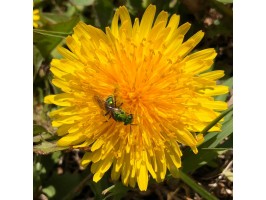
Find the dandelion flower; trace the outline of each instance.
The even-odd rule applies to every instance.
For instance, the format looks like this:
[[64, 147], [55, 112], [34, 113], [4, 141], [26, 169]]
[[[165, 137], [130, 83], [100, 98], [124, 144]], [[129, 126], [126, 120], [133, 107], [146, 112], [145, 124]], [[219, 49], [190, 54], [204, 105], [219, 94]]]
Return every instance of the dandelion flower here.
[[[121, 180], [124, 185], [134, 187], [138, 185], [139, 189], [143, 191], [147, 189], [149, 176], [159, 182], [163, 181], [168, 170], [174, 177], [178, 177], [178, 170], [181, 166], [181, 155], [180, 144], [189, 145], [196, 154], [198, 144], [203, 141], [203, 136], [198, 133], [219, 115], [219, 111], [225, 110], [227, 106], [226, 102], [214, 101], [213, 96], [228, 93], [228, 87], [216, 84], [216, 80], [224, 76], [224, 72], [220, 70], [216, 71], [206, 72], [211, 66], [216, 55], [216, 51], [212, 48], [190, 53], [203, 37], [204, 33], [200, 31], [184, 42], [184, 36], [190, 28], [190, 24], [186, 23], [178, 27], [180, 17], [174, 14], [168, 19], [168, 13], [162, 10], [154, 21], [156, 6], [150, 5], [146, 10], [141, 20], [136, 18], [133, 25], [126, 7], [122, 6], [117, 9], [112, 20], [111, 27], [107, 27], [105, 32], [90, 25], [79, 22], [75, 28], [73, 35], [66, 38], [66, 43], [70, 50], [58, 48], [64, 59], [53, 59], [51, 63], [51, 70], [54, 75], [53, 84], [61, 89], [62, 93], [45, 97], [45, 103], [59, 105], [59, 109], [51, 112], [50, 116], [53, 120], [52, 125], [58, 128], [57, 133], [61, 138], [57, 141], [58, 146], [70, 146], [74, 148], [89, 148], [82, 159], [81, 165], [85, 167], [89, 165], [95, 182], [99, 181], [110, 168], [112, 180]], [[111, 96], [115, 98], [120, 109], [134, 117], [132, 123], [126, 125], [122, 122], [115, 119], [96, 103], [95, 97], [104, 101]], [[217, 124], [210, 131], [219, 131], [222, 124]]]
[[39, 9], [34, 9], [33, 12], [33, 26], [34, 28], [38, 28], [39, 24], [38, 23], [40, 19], [40, 17], [39, 13], [40, 13]]

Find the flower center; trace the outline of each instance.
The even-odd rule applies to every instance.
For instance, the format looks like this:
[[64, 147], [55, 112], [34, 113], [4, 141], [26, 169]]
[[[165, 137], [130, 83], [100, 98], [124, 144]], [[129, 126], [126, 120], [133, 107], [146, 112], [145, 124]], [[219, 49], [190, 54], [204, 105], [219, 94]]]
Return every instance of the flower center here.
[[134, 105], [138, 104], [141, 97], [139, 93], [140, 92], [128, 92], [128, 99], [130, 104], [134, 104]]

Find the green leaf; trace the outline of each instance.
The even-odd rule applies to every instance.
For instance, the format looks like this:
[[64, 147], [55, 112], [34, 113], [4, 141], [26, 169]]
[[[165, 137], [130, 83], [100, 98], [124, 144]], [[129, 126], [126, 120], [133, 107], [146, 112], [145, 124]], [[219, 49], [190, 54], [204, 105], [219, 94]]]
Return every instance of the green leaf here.
[[33, 127], [33, 134], [34, 136], [42, 133], [48, 133], [48, 132], [44, 127], [40, 125], [34, 124]]
[[34, 79], [33, 77], [34, 81], [37, 74], [44, 59], [41, 54], [37, 47], [34, 45], [33, 46], [33, 57], [34, 73]]
[[110, 187], [106, 189], [101, 193], [105, 195], [108, 193], [110, 193], [102, 200], [106, 200], [110, 198], [108, 197], [114, 197], [111, 199], [118, 200], [122, 199], [126, 195], [129, 190], [129, 188], [125, 186], [120, 182], [118, 182], [116, 183]]
[[232, 3], [233, 3], [233, 0], [215, 0], [217, 1], [225, 4]]
[[34, 30], [34, 35], [33, 33], [34, 39], [34, 43], [36, 46], [40, 51], [43, 57], [46, 58], [50, 55], [51, 51], [56, 48], [59, 43], [64, 39], [66, 35], [62, 35], [61, 33], [65, 33], [68, 34], [72, 32], [74, 26], [78, 23], [80, 17], [76, 16], [71, 19], [71, 20], [64, 22], [52, 25], [47, 25], [39, 29]]
[[56, 145], [56, 142], [51, 142], [43, 141], [41, 144], [37, 145], [34, 146], [33, 151], [38, 154], [48, 154], [54, 152], [64, 150], [69, 148], [67, 147], [60, 147]]
[[105, 27], [109, 26], [110, 22], [111, 22], [112, 16], [114, 12], [114, 7], [112, 2], [111, 1], [101, 0], [96, 0], [94, 9], [95, 8], [94, 13], [96, 17], [95, 20], [95, 25], [99, 26], [103, 31]]
[[[224, 18], [227, 18], [232, 19], [233, 17], [233, 13], [232, 9], [228, 7], [219, 1], [215, 0], [210, 0], [210, 5], [215, 7], [223, 16], [224, 14]], [[233, 23], [230, 23], [230, 27], [232, 24]], [[223, 0], [225, 1], [227, 0]]]
[[220, 148], [216, 148], [224, 139], [230, 136], [233, 132], [232, 107], [229, 108], [229, 109], [224, 112], [219, 116], [205, 128], [201, 133], [205, 133], [223, 117], [224, 117], [224, 121], [222, 125], [222, 131], [220, 132], [210, 132], [206, 134], [204, 138], [204, 142], [198, 147], [198, 154], [195, 154], [189, 149], [184, 150], [183, 153], [182, 160], [183, 158], [182, 165], [183, 165], [182, 170], [185, 172], [192, 172], [204, 165], [209, 163], [213, 159], [217, 157], [219, 151], [224, 150], [230, 150], [228, 149]]
[[66, 15], [70, 17], [74, 16], [75, 14], [79, 14], [81, 20], [83, 16], [84, 15], [82, 15], [77, 7], [73, 6], [73, 4], [69, 2], [66, 2], [64, 3], [67, 8], [67, 11], [63, 13]]
[[130, 0], [126, 0], [125, 3], [125, 4], [128, 9], [129, 13], [130, 13], [135, 16], [135, 14], [136, 16], [138, 12], [143, 11], [142, 1]]
[[102, 185], [100, 184], [102, 183], [97, 182], [99, 183], [96, 183], [92, 181], [90, 181], [89, 184], [90, 188], [94, 194], [95, 198], [95, 200], [102, 200], [104, 198], [102, 193], [103, 189]]
[[49, 197], [53, 197], [56, 193], [56, 192], [55, 188], [51, 185], [47, 187], [42, 189], [43, 192]]
[[45, 23], [51, 24], [55, 24], [68, 21], [70, 20], [70, 17], [64, 14], [48, 13], [42, 13], [44, 12], [40, 13], [40, 15], [42, 19]]
[[42, 126], [35, 124], [33, 126], [33, 133], [34, 137], [33, 138], [33, 142], [36, 143], [49, 139], [51, 139], [55, 137], [55, 135], [49, 132]]
[[58, 163], [60, 159], [61, 155], [62, 157], [62, 152], [60, 151], [59, 151], [52, 153], [52, 156], [51, 157], [54, 162], [54, 163]]
[[179, 171], [180, 178], [182, 179], [183, 183], [184, 182], [189, 186], [196, 192], [200, 195], [201, 195], [202, 198], [208, 200], [218, 200], [218, 198], [217, 198], [210, 193], [208, 191], [198, 184], [191, 178], [185, 173], [180, 170]]
[[88, 6], [93, 5], [93, 4], [95, 0], [71, 0], [72, 3], [78, 6]]
[[182, 163], [182, 170], [185, 172], [193, 172], [197, 169], [209, 163], [212, 159], [217, 157], [219, 151], [224, 151], [224, 149], [199, 149], [198, 155], [191, 152], [189, 153], [184, 154], [183, 158], [184, 157], [185, 158]]
[[149, 1], [151, 0], [144, 0], [142, 1], [142, 5], [144, 8], [148, 7], [151, 2]]
[[219, 148], [224, 148], [233, 149], [233, 134], [232, 134], [229, 136], [228, 137], [223, 143], [218, 145]]
[[110, 184], [109, 181], [110, 174], [105, 173], [102, 179], [96, 183], [94, 181], [90, 180], [88, 183], [88, 186], [89, 184], [91, 190], [94, 194], [95, 198], [95, 200], [102, 200], [104, 199], [104, 195], [103, 192], [106, 187], [107, 189]]
[[71, 191], [75, 190], [75, 195], [79, 194], [80, 191], [77, 191], [76, 188], [78, 187], [82, 180], [81, 174], [76, 173], [71, 174], [68, 172], [65, 173], [60, 175], [53, 173], [53, 175], [50, 179], [46, 181], [46, 185], [53, 185], [56, 191], [56, 193], [51, 200], [56, 200], [60, 199], [61, 200], [65, 200], [74, 199], [65, 195], [68, 194], [70, 190]]
[[45, 140], [50, 139], [54, 136], [53, 134], [49, 133], [43, 133], [39, 135], [33, 137], [33, 141], [34, 143], [38, 143]]
[[43, 0], [33, 0], [34, 4], [35, 5], [41, 2]]

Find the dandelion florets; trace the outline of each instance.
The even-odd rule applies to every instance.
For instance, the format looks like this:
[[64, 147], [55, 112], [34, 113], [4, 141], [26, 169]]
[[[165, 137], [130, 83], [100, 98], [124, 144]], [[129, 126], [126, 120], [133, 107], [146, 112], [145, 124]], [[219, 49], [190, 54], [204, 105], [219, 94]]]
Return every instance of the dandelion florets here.
[[[158, 182], [163, 181], [168, 169], [174, 177], [178, 176], [178, 170], [181, 166], [181, 159], [182, 153], [179, 146], [181, 144], [190, 146], [195, 153], [197, 153], [197, 145], [203, 141], [203, 136], [199, 133], [228, 106], [225, 102], [215, 101], [213, 96], [228, 93], [228, 87], [216, 84], [216, 80], [224, 76], [224, 72], [220, 70], [207, 72], [213, 63], [216, 53], [214, 49], [207, 49], [190, 53], [203, 37], [204, 33], [200, 31], [184, 42], [184, 36], [190, 28], [190, 24], [186, 23], [178, 27], [180, 16], [173, 14], [168, 21], [168, 13], [162, 10], [154, 21], [156, 6], [150, 5], [146, 10], [140, 22], [137, 17], [132, 25], [129, 13], [124, 6], [117, 9], [112, 21], [111, 28], [107, 27], [105, 32], [92, 26], [79, 22], [74, 29], [74, 34], [65, 39], [70, 51], [59, 47], [60, 52], [64, 58], [60, 59], [53, 59], [51, 63], [51, 70], [54, 75], [53, 84], [63, 90], [61, 94], [46, 96], [45, 102], [61, 106], [58, 110], [53, 111], [49, 114], [53, 120], [52, 125], [58, 128], [57, 133], [62, 138], [58, 140], [58, 146], [70, 146], [74, 148], [90, 147], [90, 151], [85, 153], [80, 165], [85, 167], [89, 165], [95, 182], [99, 181], [107, 170], [111, 169], [111, 176], [113, 180], [121, 179], [122, 183], [135, 188], [136, 182], [141, 190], [147, 190], [149, 175]], [[218, 123], [209, 131], [219, 131], [222, 126]], [[125, 124], [123, 120], [132, 114], [132, 122]], [[115, 101], [115, 105], [112, 101], [109, 105], [106, 100], [111, 96]], [[117, 113], [121, 115], [118, 121]]]
[[38, 28], [39, 26], [38, 22], [40, 21], [40, 10], [38, 9], [34, 9], [33, 12], [33, 26], [34, 28]]

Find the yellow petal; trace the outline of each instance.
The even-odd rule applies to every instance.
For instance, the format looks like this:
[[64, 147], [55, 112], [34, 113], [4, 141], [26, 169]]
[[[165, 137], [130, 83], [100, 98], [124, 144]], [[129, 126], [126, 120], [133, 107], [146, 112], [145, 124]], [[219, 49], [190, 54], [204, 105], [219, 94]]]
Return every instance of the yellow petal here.
[[215, 96], [225, 94], [229, 92], [229, 90], [228, 86], [219, 85], [211, 87], [210, 87], [206, 89], [200, 91], [209, 96]]
[[143, 162], [140, 167], [139, 172], [137, 179], [137, 181], [140, 191], [144, 191], [147, 190], [148, 182], [148, 173], [146, 165], [143, 163], [145, 162]]
[[70, 135], [70, 134], [66, 136], [65, 136], [58, 140], [57, 145], [60, 146], [70, 146], [79, 144], [83, 142], [84, 142], [84, 141], [86, 137], [83, 135], [74, 134]]
[[153, 22], [156, 10], [156, 7], [153, 5], [149, 5], [147, 9], [145, 11], [142, 18], [140, 25], [139, 32], [140, 30], [139, 35], [141, 36], [141, 40], [143, 38], [146, 38], [151, 29]]
[[215, 70], [217, 71], [213, 71], [201, 74], [198, 76], [212, 80], [218, 80], [218, 79], [223, 77], [224, 75], [224, 71], [222, 70]]

